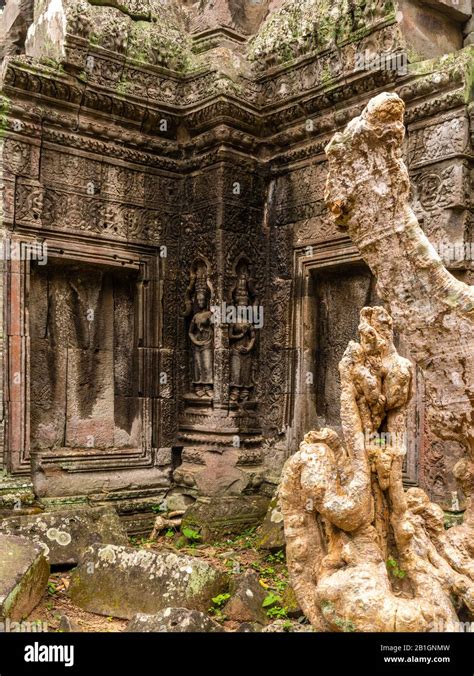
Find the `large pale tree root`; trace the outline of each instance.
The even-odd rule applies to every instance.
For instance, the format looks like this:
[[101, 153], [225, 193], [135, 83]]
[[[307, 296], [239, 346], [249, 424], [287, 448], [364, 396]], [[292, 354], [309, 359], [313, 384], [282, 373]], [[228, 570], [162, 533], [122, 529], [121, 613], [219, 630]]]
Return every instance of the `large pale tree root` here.
[[[382, 308], [363, 308], [359, 327], [360, 343], [351, 341], [339, 366], [341, 378], [341, 417], [344, 441], [327, 428], [307, 434], [299, 451], [285, 465], [281, 488], [281, 505], [284, 518], [290, 578], [302, 608], [317, 631], [459, 631], [474, 612], [474, 516], [472, 510], [474, 439], [473, 411], [474, 391], [474, 288], [460, 282], [449, 273], [421, 229], [408, 203], [410, 181], [402, 157], [404, 103], [396, 94], [382, 94], [371, 100], [361, 115], [350, 122], [344, 131], [335, 135], [326, 150], [330, 166], [325, 199], [339, 226], [347, 231], [377, 279], [378, 295], [388, 304], [392, 317]], [[428, 418], [431, 429], [441, 439], [455, 440], [465, 449], [465, 456], [453, 470], [466, 497], [467, 507], [464, 523], [445, 532], [442, 512], [420, 488], [403, 489], [402, 481], [407, 405], [411, 395], [412, 364], [398, 355], [393, 343], [392, 315], [396, 328], [425, 376]]]
[[443, 511], [419, 488], [403, 489], [402, 476], [407, 405], [411, 397], [412, 365], [395, 351], [391, 318], [383, 308], [364, 308], [361, 313], [360, 343], [350, 342], [339, 365], [341, 380], [341, 418], [345, 444], [333, 430], [327, 428], [307, 433], [299, 451], [285, 464], [280, 492], [280, 501], [284, 519], [288, 566], [292, 585], [306, 615], [318, 631], [350, 631], [415, 632], [460, 631], [464, 627], [458, 619], [474, 613], [474, 581], [472, 559], [465, 542], [445, 531]]

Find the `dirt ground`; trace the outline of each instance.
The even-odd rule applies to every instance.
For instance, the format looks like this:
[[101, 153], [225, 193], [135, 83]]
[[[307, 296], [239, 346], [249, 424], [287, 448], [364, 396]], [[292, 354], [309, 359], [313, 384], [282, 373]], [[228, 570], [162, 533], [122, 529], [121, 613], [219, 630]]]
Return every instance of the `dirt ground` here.
[[[200, 544], [198, 536], [186, 539], [180, 534], [170, 530], [160, 536], [156, 542], [137, 538], [131, 538], [131, 545], [138, 548], [155, 549], [165, 548], [205, 559], [220, 569], [231, 574], [237, 574], [249, 569], [256, 571], [262, 586], [270, 594], [280, 597], [288, 585], [288, 576], [283, 552], [269, 553], [255, 549], [255, 529], [249, 529], [243, 535], [210, 545]], [[68, 593], [71, 570], [51, 573], [47, 589], [41, 602], [26, 620], [47, 623], [48, 632], [57, 632], [66, 631], [64, 616], [68, 618], [73, 631], [90, 632], [120, 632], [126, 628], [128, 621], [112, 617], [106, 617], [85, 611], [74, 605], [70, 599]], [[235, 631], [240, 624], [227, 619], [222, 609], [222, 603], [218, 602], [208, 613], [228, 631]], [[269, 619], [286, 619], [286, 611], [278, 601], [269, 612]]]

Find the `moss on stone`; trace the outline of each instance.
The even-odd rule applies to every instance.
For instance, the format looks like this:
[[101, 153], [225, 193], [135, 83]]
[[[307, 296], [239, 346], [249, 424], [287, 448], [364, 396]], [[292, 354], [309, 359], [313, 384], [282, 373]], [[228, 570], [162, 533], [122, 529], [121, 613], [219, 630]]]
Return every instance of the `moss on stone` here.
[[249, 45], [248, 56], [252, 62], [271, 57], [280, 63], [285, 63], [299, 54], [316, 49], [322, 49], [346, 40], [353, 34], [367, 34], [375, 23], [394, 16], [394, 6], [392, 0], [386, 2], [381, 12], [375, 0], [339, 0], [335, 3], [330, 0], [295, 0], [285, 4], [272, 14]]
[[474, 100], [474, 46], [469, 46], [461, 50], [432, 59], [421, 60], [416, 62], [412, 60], [412, 54], [409, 52], [409, 60], [408, 71], [411, 75], [430, 77], [439, 82], [440, 77], [449, 77], [452, 81], [457, 82], [463, 87], [464, 93], [464, 100], [467, 105]]
[[8, 97], [0, 96], [0, 138], [4, 136], [6, 131], [8, 127], [9, 119], [9, 113], [11, 105], [11, 101]]

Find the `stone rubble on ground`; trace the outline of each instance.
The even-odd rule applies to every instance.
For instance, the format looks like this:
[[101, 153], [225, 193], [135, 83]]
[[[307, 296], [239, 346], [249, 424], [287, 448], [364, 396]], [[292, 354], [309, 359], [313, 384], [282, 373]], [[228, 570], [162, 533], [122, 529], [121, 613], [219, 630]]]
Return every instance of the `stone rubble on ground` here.
[[231, 597], [225, 606], [223, 612], [228, 619], [251, 623], [256, 622], [263, 624], [267, 623], [268, 619], [262, 604], [266, 597], [266, 593], [259, 581], [258, 575], [253, 570], [249, 570], [232, 579], [230, 589]]
[[185, 608], [173, 608], [169, 607], [164, 609], [155, 615], [139, 614], [135, 615], [127, 626], [125, 631], [130, 632], [144, 632], [173, 633], [190, 632], [209, 633], [224, 632], [223, 627], [202, 612]]
[[0, 619], [8, 618], [17, 621], [27, 617], [40, 601], [46, 588], [50, 571], [50, 567], [40, 546], [27, 540], [26, 538], [6, 535], [0, 535]]
[[51, 512], [34, 515], [14, 516], [0, 520], [0, 533], [24, 536], [37, 543], [43, 548], [45, 554], [51, 565], [77, 564], [85, 548], [93, 543], [124, 545], [128, 545], [128, 537], [119, 517], [114, 508], [110, 507], [98, 507], [94, 508], [78, 508], [57, 512]]
[[273, 621], [273, 623], [262, 629], [262, 633], [311, 633], [314, 631], [311, 625], [307, 624], [301, 624], [298, 622], [292, 622], [287, 620], [280, 619]]
[[229, 584], [229, 576], [201, 559], [163, 549], [156, 551], [119, 546], [94, 544], [87, 548], [79, 565], [72, 573], [70, 587], [70, 596], [74, 604], [88, 611], [108, 616], [130, 619], [138, 613], [155, 614], [167, 607], [184, 607], [206, 612], [212, 605], [212, 598], [227, 591]]
[[58, 628], [59, 631], [64, 633], [79, 632], [81, 631], [79, 624], [73, 619], [66, 615], [61, 615]]

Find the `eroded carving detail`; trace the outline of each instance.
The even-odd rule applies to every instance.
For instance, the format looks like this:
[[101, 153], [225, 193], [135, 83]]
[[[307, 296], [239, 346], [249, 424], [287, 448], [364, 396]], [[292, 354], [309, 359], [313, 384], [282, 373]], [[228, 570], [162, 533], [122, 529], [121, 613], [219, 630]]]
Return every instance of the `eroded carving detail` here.
[[205, 397], [212, 398], [214, 379], [214, 327], [210, 303], [211, 290], [208, 278], [208, 272], [206, 263], [199, 259], [192, 267], [189, 286], [187, 290], [186, 308], [185, 315], [193, 313], [188, 332], [192, 347], [194, 371], [192, 384], [195, 394], [199, 397]]
[[232, 295], [232, 299], [235, 304], [237, 319], [229, 327], [230, 361], [230, 389], [229, 398], [231, 402], [242, 402], [247, 401], [253, 388], [253, 375], [252, 371], [253, 357], [257, 336], [255, 326], [248, 319], [248, 312], [253, 304], [254, 296], [247, 263], [243, 260], [237, 265], [237, 280]]

